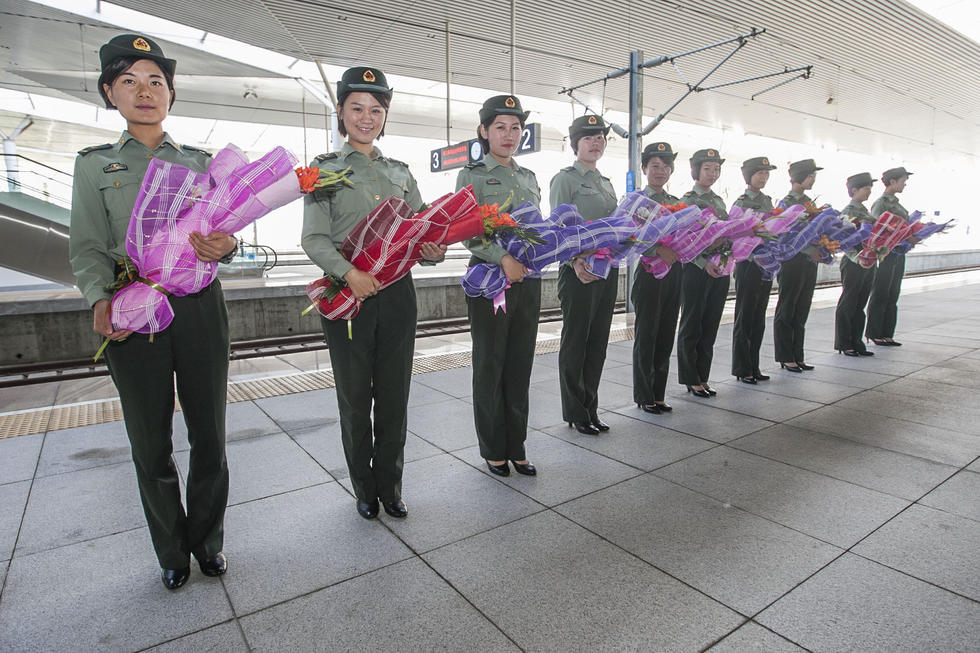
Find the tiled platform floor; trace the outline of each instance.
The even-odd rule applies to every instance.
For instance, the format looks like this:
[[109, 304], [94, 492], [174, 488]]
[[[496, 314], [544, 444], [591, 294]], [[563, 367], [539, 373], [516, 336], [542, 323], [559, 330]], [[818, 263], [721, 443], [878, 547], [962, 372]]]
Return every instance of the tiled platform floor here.
[[[903, 295], [898, 336], [903, 348], [875, 348], [875, 358], [849, 359], [832, 352], [833, 308], [814, 308], [808, 327], [808, 360], [817, 370], [801, 375], [771, 369], [772, 380], [754, 387], [733, 382], [729, 374], [731, 325], [721, 326], [713, 373], [719, 396], [709, 400], [687, 399], [679, 385], [670, 385], [671, 415], [642, 414], [631, 402], [630, 341], [610, 344], [600, 399], [612, 431], [599, 437], [581, 436], [561, 423], [555, 353], [535, 360], [529, 452], [541, 475], [500, 479], [487, 474], [474, 443], [468, 370], [434, 372], [414, 377], [404, 483], [409, 519], [365, 521], [354, 510], [339, 438], [333, 389], [228, 405], [231, 496], [225, 527], [230, 573], [216, 580], [194, 571], [188, 585], [174, 593], [162, 588], [140, 508], [125, 433], [120, 422], [0, 440], [0, 651], [142, 650], [199, 651], [631, 650], [636, 651], [977, 651], [980, 635], [980, 403], [972, 396], [980, 371], [980, 284]], [[178, 434], [176, 461], [186, 470], [186, 445]]]

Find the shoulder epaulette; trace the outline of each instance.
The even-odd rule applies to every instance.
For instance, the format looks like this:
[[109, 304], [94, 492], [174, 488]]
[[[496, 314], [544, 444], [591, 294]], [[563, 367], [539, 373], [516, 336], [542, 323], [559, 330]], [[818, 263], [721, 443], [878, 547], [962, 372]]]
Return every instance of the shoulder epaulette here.
[[477, 167], [483, 166], [485, 165], [482, 160], [477, 162], [466, 164], [465, 167], [467, 169], [473, 169]]
[[196, 147], [188, 145], [181, 145], [182, 148], [186, 150], [202, 153], [209, 157], [213, 157], [212, 153], [206, 150]]
[[574, 172], [575, 170], [574, 166], [567, 166], [569, 167], [562, 168], [561, 171], [564, 172]]
[[326, 153], [318, 155], [319, 156], [314, 157], [314, 161], [319, 162], [336, 159], [340, 154], [337, 152], [329, 152], [331, 153]]
[[114, 147], [115, 143], [108, 143], [104, 144], [87, 147], [77, 152], [79, 155], [84, 156], [94, 151], [109, 149]]
[[402, 161], [395, 159], [391, 158], [387, 158], [389, 162], [399, 164], [407, 168], [409, 167], [408, 164]]

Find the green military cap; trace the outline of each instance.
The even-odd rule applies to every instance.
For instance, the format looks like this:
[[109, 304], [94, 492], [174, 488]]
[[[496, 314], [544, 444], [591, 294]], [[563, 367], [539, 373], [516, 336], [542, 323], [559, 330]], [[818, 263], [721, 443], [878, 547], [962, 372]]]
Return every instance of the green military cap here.
[[113, 38], [101, 47], [99, 53], [101, 67], [103, 71], [112, 61], [121, 57], [133, 56], [154, 61], [160, 65], [162, 69], [172, 77], [175, 73], [176, 61], [165, 57], [163, 51], [156, 42], [147, 37], [135, 34], [123, 34]]
[[724, 163], [726, 159], [722, 159], [719, 152], [714, 149], [703, 149], [695, 152], [690, 159], [692, 167], [696, 166], [698, 167], [705, 162], [716, 162], [720, 164]]
[[500, 95], [491, 97], [485, 101], [479, 113], [480, 123], [486, 123], [490, 121], [495, 117], [499, 115], [516, 115], [523, 124], [529, 115], [530, 111], [524, 112], [518, 97], [511, 95]]
[[604, 135], [608, 134], [609, 126], [605, 124], [601, 116], [591, 114], [587, 114], [575, 119], [569, 127], [569, 137], [573, 139], [600, 132]]
[[650, 159], [656, 157], [669, 160], [672, 166], [678, 154], [673, 152], [670, 144], [665, 142], [655, 142], [646, 146], [642, 152], [641, 159], [641, 165], [646, 166]]
[[789, 167], [789, 173], [791, 177], [806, 177], [824, 168], [818, 167], [813, 159], [806, 159], [791, 163]]
[[887, 185], [892, 180], [899, 179], [903, 177], [911, 176], [913, 173], [909, 172], [903, 167], [897, 167], [885, 171], [882, 175], [882, 181]]
[[377, 68], [365, 67], [354, 67], [345, 71], [337, 84], [338, 101], [353, 92], [359, 92], [378, 93], [390, 100], [392, 95], [393, 89], [389, 87], [384, 73]]
[[872, 186], [875, 182], [870, 173], [866, 172], [862, 172], [848, 177], [846, 181], [847, 188], [852, 190], [862, 188], [868, 186]]
[[750, 183], [751, 178], [756, 172], [763, 171], [768, 171], [775, 170], [777, 166], [772, 165], [767, 157], [754, 157], [743, 162], [741, 169], [744, 178], [747, 184]]

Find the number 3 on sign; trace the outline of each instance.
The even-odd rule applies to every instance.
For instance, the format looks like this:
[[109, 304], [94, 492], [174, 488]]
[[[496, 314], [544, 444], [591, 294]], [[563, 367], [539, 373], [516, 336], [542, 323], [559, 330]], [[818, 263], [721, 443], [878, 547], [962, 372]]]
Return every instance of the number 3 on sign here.
[[432, 151], [431, 156], [432, 157], [431, 164], [431, 169], [433, 172], [441, 170], [440, 156], [439, 151]]

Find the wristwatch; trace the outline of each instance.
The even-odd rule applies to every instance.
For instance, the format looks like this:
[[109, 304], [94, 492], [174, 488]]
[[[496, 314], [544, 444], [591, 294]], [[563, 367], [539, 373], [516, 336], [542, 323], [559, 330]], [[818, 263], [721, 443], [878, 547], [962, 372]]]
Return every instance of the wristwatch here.
[[232, 236], [235, 241], [235, 245], [227, 254], [222, 257], [218, 259], [218, 262], [224, 264], [229, 264], [234, 258], [238, 250], [239, 243], [238, 239], [234, 236]]

